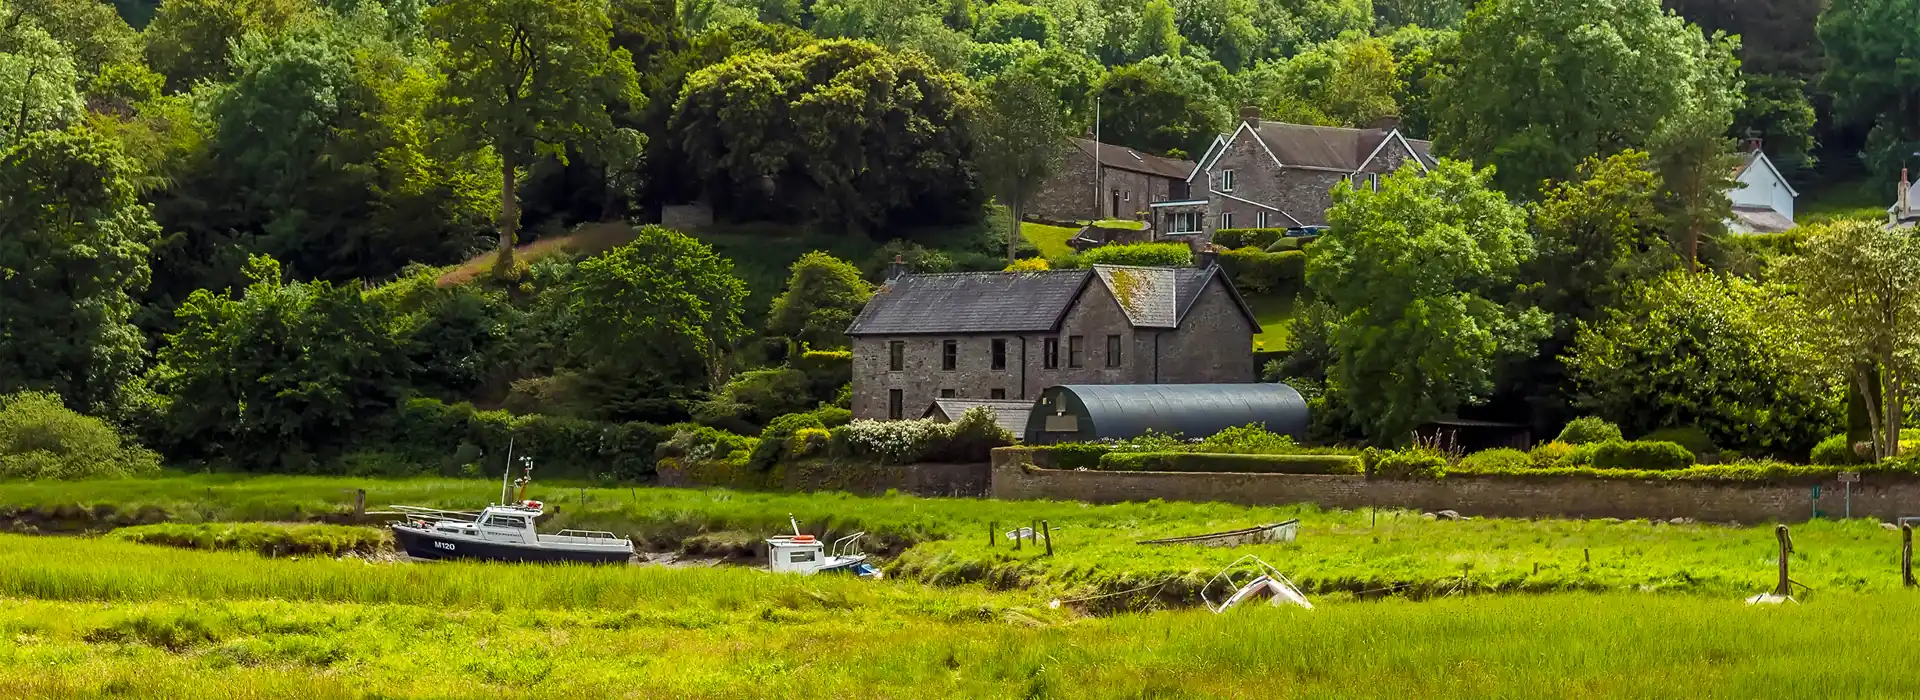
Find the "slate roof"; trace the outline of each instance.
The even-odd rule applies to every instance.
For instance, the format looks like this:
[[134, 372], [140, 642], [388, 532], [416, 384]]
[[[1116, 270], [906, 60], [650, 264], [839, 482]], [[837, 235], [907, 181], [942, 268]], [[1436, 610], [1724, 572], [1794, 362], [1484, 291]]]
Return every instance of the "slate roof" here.
[[1795, 223], [1784, 215], [1770, 207], [1741, 205], [1735, 205], [1731, 216], [1756, 233], [1779, 233], [1795, 228]]
[[1139, 151], [1123, 146], [1103, 143], [1084, 138], [1072, 138], [1073, 144], [1092, 157], [1097, 149], [1099, 161], [1107, 167], [1180, 180], [1186, 180], [1197, 167], [1194, 162], [1163, 157]]
[[[879, 289], [846, 332], [849, 336], [938, 334], [1039, 333], [1054, 331], [1085, 287], [1096, 279], [1119, 299], [1130, 324], [1136, 328], [1178, 328], [1213, 277], [1222, 273], [1220, 268], [1158, 268], [1096, 265], [1091, 269], [1057, 270], [1038, 272], [981, 272], [902, 275]], [[1258, 333], [1260, 325], [1230, 281], [1223, 286]]]
[[1019, 400], [991, 400], [948, 398], [935, 399], [922, 417], [944, 417], [948, 422], [956, 421], [969, 409], [977, 407], [986, 407], [995, 413], [995, 423], [1017, 437], [1024, 435], [1033, 401]]
[[[1327, 168], [1350, 172], [1359, 170], [1391, 134], [1389, 130], [1315, 126], [1263, 121], [1255, 130], [1257, 136], [1284, 166], [1305, 166]], [[1407, 143], [1417, 156], [1429, 165], [1434, 163], [1431, 153], [1431, 142], [1407, 138]]]

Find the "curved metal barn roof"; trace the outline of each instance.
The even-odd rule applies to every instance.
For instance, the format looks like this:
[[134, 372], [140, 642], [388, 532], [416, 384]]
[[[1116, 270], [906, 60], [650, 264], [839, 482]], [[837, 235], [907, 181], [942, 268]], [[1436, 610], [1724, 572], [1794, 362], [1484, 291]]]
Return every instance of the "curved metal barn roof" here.
[[1188, 437], [1206, 437], [1226, 428], [1262, 422], [1270, 432], [1303, 437], [1310, 419], [1306, 400], [1289, 385], [1274, 383], [1246, 383], [1236, 384], [1065, 385], [1055, 387], [1071, 393], [1086, 407], [1096, 438], [1123, 438], [1141, 435], [1150, 429], [1161, 433], [1178, 432]]

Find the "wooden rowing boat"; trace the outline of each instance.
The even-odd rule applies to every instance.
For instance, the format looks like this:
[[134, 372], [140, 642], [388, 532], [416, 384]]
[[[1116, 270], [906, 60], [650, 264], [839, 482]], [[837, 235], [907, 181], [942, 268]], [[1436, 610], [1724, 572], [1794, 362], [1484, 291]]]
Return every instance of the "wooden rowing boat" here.
[[1286, 521], [1267, 525], [1215, 533], [1141, 541], [1137, 544], [1195, 544], [1203, 546], [1236, 546], [1258, 544], [1291, 542], [1297, 537], [1299, 526], [1299, 519], [1291, 519]]

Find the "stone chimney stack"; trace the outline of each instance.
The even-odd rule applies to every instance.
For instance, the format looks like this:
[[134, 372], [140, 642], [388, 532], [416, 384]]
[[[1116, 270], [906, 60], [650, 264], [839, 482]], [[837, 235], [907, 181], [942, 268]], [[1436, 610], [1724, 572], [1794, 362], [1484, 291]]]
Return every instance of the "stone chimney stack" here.
[[1901, 179], [1897, 185], [1896, 214], [1896, 219], [1906, 216], [1910, 216], [1913, 212], [1910, 193], [1911, 187], [1908, 175], [1908, 169], [1903, 167]]
[[1401, 117], [1398, 115], [1384, 115], [1374, 122], [1373, 128], [1383, 132], [1390, 132], [1398, 129], [1401, 124]]
[[891, 283], [907, 273], [908, 271], [908, 266], [902, 255], [896, 255], [895, 259], [889, 264], [887, 272], [887, 282]]
[[1760, 137], [1754, 136], [1750, 136], [1742, 140], [1741, 147], [1741, 151], [1745, 153], [1749, 153], [1762, 151], [1764, 143]]
[[1244, 106], [1240, 108], [1240, 114], [1241, 120], [1249, 126], [1257, 129], [1261, 123], [1261, 109], [1256, 106]]

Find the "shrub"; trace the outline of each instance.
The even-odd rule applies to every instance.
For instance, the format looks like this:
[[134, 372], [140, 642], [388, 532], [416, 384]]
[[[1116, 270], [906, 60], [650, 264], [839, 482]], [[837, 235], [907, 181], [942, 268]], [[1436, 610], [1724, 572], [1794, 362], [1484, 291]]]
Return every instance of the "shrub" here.
[[786, 441], [786, 456], [791, 459], [803, 459], [823, 454], [828, 450], [831, 440], [831, 434], [829, 430], [814, 428], [802, 428], [791, 435]]
[[1011, 435], [997, 425], [990, 410], [982, 407], [969, 410], [956, 422], [944, 423], [931, 419], [885, 421], [857, 420], [832, 430], [832, 447], [837, 456], [877, 460], [886, 464], [908, 464], [918, 462], [941, 462], [962, 463], [987, 461], [993, 448], [1011, 445]]
[[1082, 253], [1081, 261], [1088, 265], [1123, 265], [1153, 267], [1184, 267], [1191, 264], [1192, 256], [1190, 247], [1184, 243], [1138, 243], [1138, 244], [1104, 245]]
[[1236, 454], [1176, 452], [1172, 453], [1111, 453], [1099, 458], [1097, 469], [1111, 471], [1163, 471], [1186, 472], [1314, 474], [1359, 474], [1362, 470], [1359, 460], [1352, 457], [1334, 455]]
[[[514, 454], [532, 456], [538, 470], [552, 478], [608, 477], [628, 481], [647, 479], [653, 474], [658, 446], [675, 435], [677, 428], [637, 422], [615, 423], [546, 416], [515, 417], [504, 411], [481, 411], [466, 403], [448, 404], [432, 399], [418, 398], [407, 401], [389, 421], [382, 421], [384, 433], [360, 444], [361, 448], [378, 448], [414, 461], [413, 473], [461, 474], [473, 465], [485, 473], [498, 474], [505, 468], [510, 442]], [[349, 465], [343, 463], [330, 469], [336, 472]]]
[[845, 425], [852, 421], [852, 412], [846, 408], [838, 406], [824, 406], [812, 412], [813, 416], [819, 420], [823, 427], [831, 429]]
[[125, 438], [104, 421], [68, 409], [57, 394], [42, 392], [22, 392], [0, 397], [0, 480], [19, 479], [36, 480], [140, 477], [156, 475], [159, 470], [159, 455]]
[[1670, 442], [1678, 444], [1696, 455], [1710, 455], [1717, 454], [1721, 451], [1699, 427], [1688, 426], [1676, 428], [1663, 428], [1642, 436], [1637, 440], [1652, 442]]
[[1504, 474], [1528, 471], [1533, 468], [1533, 462], [1529, 454], [1516, 449], [1506, 448], [1497, 448], [1474, 453], [1466, 457], [1452, 470], [1464, 473], [1495, 474]]
[[1269, 253], [1253, 246], [1225, 251], [1219, 255], [1219, 263], [1239, 289], [1264, 294], [1280, 294], [1296, 292], [1305, 278], [1306, 254], [1298, 250]]
[[1260, 422], [1226, 429], [1207, 438], [1194, 447], [1192, 451], [1221, 454], [1288, 454], [1297, 452], [1299, 448], [1291, 437], [1268, 432]]
[[1528, 454], [1531, 469], [1547, 469], [1560, 466], [1578, 448], [1574, 445], [1556, 440], [1535, 446]]
[[689, 461], [714, 461], [741, 464], [748, 463], [759, 442], [758, 438], [742, 436], [705, 426], [694, 424], [680, 424], [672, 427], [675, 432], [671, 438], [659, 446], [658, 457], [684, 458]]
[[761, 433], [748, 461], [748, 465], [760, 471], [770, 470], [782, 458], [782, 451], [787, 445], [787, 439], [802, 429], [811, 429], [824, 430], [824, 424], [813, 413], [798, 413], [780, 416], [772, 420]]
[[1302, 249], [1302, 239], [1298, 237], [1284, 237], [1265, 247], [1265, 250], [1270, 253], [1300, 250]]
[[949, 424], [924, 457], [929, 461], [953, 463], [983, 462], [990, 459], [992, 449], [1011, 445], [1014, 437], [996, 423], [994, 411], [985, 407], [974, 407], [963, 413], [959, 419]]
[[[777, 416], [805, 411], [817, 402], [812, 396], [813, 378], [800, 369], [782, 368], [747, 371], [733, 377], [715, 396], [696, 408], [696, 422], [737, 432], [756, 431]], [[835, 353], [818, 353], [829, 356]]]
[[1596, 445], [1592, 454], [1592, 466], [1598, 469], [1672, 470], [1688, 468], [1696, 464], [1696, 456], [1681, 445], [1671, 442], [1639, 441], [1610, 441]]
[[1810, 456], [1811, 463], [1817, 465], [1840, 466], [1858, 464], [1864, 461], [1855, 452], [1848, 436], [1844, 434], [1832, 436], [1818, 443], [1813, 449]]
[[1050, 269], [1048, 261], [1044, 258], [1033, 257], [1035, 258], [1022, 258], [1006, 266], [1003, 271], [1014, 272], [1031, 272], [1046, 271]]
[[1581, 417], [1569, 422], [1558, 436], [1557, 441], [1574, 445], [1611, 441], [1624, 439], [1620, 429], [1617, 425], [1597, 417]]
[[1371, 448], [1362, 454], [1362, 465], [1364, 472], [1369, 478], [1390, 479], [1433, 479], [1443, 477], [1448, 463], [1447, 455], [1436, 448], [1416, 447], [1384, 451]]
[[1099, 443], [1062, 443], [1058, 444], [1032, 448], [1038, 451], [1043, 450], [1052, 456], [1053, 468], [1066, 469], [1096, 468], [1101, 458], [1112, 451], [1111, 446]]
[[1271, 228], [1249, 228], [1245, 229], [1219, 229], [1214, 235], [1212, 244], [1230, 250], [1246, 247], [1266, 248], [1281, 240], [1287, 240], [1285, 229]]
[[840, 387], [848, 386], [852, 379], [852, 353], [846, 350], [830, 351], [808, 350], [802, 352], [792, 360], [792, 366], [806, 376], [809, 403], [826, 403], [832, 401]]

